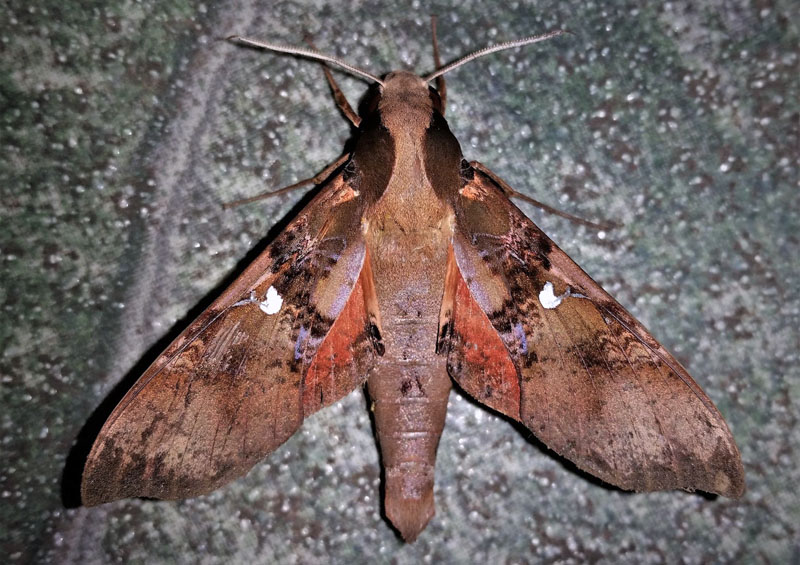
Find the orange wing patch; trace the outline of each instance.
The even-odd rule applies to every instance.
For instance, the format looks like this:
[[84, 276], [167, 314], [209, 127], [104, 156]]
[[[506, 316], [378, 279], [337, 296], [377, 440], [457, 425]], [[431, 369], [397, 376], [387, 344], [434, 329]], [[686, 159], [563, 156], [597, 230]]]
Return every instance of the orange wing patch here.
[[520, 390], [517, 370], [502, 340], [486, 315], [472, 296], [460, 272], [456, 268], [453, 276], [448, 281], [450, 288], [446, 289], [446, 294], [452, 293], [452, 317], [453, 329], [448, 357], [448, 371], [459, 386], [480, 402], [510, 417], [520, 419]]
[[372, 361], [374, 353], [367, 335], [368, 316], [366, 312], [364, 288], [364, 268], [344, 308], [321, 344], [305, 376], [303, 394], [303, 408], [306, 416], [338, 400], [365, 380], [366, 369], [353, 371], [354, 366], [361, 366]]

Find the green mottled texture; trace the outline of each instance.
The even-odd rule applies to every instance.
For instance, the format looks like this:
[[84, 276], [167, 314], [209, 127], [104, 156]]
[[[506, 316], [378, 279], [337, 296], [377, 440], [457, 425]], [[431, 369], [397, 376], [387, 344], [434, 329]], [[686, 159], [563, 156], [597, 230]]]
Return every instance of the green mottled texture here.
[[[250, 562], [600, 562], [615, 563], [800, 561], [800, 429], [798, 425], [800, 316], [798, 157], [800, 146], [800, 44], [795, 2], [588, 3], [575, 1], [499, 4], [477, 2], [385, 3], [366, 0], [346, 6], [320, 1], [198, 3], [186, 2], [13, 2], [0, 10], [0, 304], [2, 465], [0, 469], [0, 544], [5, 562]], [[59, 490], [70, 446], [101, 401], [125, 389], [226, 278], [301, 198], [297, 193], [224, 212], [218, 204], [312, 175], [337, 157], [349, 135], [315, 63], [235, 47], [215, 39], [234, 32], [297, 45], [309, 31], [318, 46], [378, 74], [399, 67], [432, 70], [427, 14], [440, 14], [440, 43], [447, 61], [488, 43], [566, 27], [576, 35], [476, 61], [448, 76], [448, 119], [468, 158], [480, 159], [518, 189], [574, 214], [623, 222], [625, 226], [602, 235], [522, 205], [555, 240], [640, 319], [684, 363], [724, 414], [742, 451], [749, 489], [740, 502], [675, 492], [633, 495], [605, 488], [568, 469], [506, 422], [454, 394], [439, 452], [437, 471], [437, 515], [415, 545], [403, 545], [380, 516], [380, 469], [366, 403], [359, 393], [311, 418], [297, 435], [245, 478], [206, 497], [176, 503], [130, 500], [90, 509], [64, 508]], [[364, 93], [364, 82], [337, 74], [352, 102]], [[75, 481], [66, 480], [66, 501], [75, 499]]]

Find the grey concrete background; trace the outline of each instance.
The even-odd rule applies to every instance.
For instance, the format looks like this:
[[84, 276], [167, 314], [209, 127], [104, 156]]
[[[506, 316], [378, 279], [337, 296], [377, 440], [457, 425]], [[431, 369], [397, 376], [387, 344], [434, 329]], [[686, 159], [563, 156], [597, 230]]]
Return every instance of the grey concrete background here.
[[[53, 563], [261, 563], [422, 562], [787, 563], [800, 561], [800, 432], [797, 419], [800, 301], [798, 167], [798, 36], [796, 5], [787, 1], [637, 2], [517, 2], [489, 7], [483, 2], [353, 2], [347, 7], [324, 1], [9, 3], [0, 10], [0, 309], [1, 536], [3, 561]], [[310, 32], [319, 47], [379, 74], [395, 68], [432, 69], [428, 14], [440, 14], [440, 42], [447, 61], [490, 43], [565, 27], [576, 35], [480, 60], [449, 75], [449, 121], [467, 157], [481, 160], [518, 189], [574, 214], [623, 222], [625, 226], [602, 235], [522, 205], [535, 221], [644, 323], [684, 363], [726, 416], [742, 452], [749, 489], [740, 502], [675, 492], [634, 495], [609, 489], [574, 472], [503, 420], [454, 393], [437, 460], [437, 515], [415, 545], [403, 545], [380, 515], [378, 455], [361, 391], [309, 419], [298, 434], [246, 477], [206, 497], [179, 502], [129, 500], [91, 509], [76, 506], [76, 466], [99, 419], [165, 345], [264, 244], [271, 229], [297, 209], [299, 193], [224, 212], [220, 203], [309, 176], [337, 157], [351, 132], [338, 114], [316, 63], [238, 48], [215, 39], [237, 32], [297, 45]], [[365, 92], [364, 82], [338, 74], [351, 101]]]

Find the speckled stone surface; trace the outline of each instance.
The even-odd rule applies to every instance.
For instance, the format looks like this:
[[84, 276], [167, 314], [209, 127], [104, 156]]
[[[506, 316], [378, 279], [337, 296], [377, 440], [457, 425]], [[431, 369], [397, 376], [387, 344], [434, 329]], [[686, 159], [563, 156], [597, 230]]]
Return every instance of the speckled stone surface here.
[[[423, 562], [784, 563], [800, 561], [800, 453], [798, 344], [800, 340], [799, 57], [796, 6], [791, 1], [633, 2], [515, 2], [489, 9], [484, 2], [340, 3], [316, 1], [198, 3], [145, 1], [104, 3], [14, 2], [0, 10], [0, 403], [0, 540], [4, 562], [79, 563], [296, 563]], [[449, 123], [468, 158], [481, 160], [518, 189], [576, 215], [624, 222], [624, 227], [601, 234], [521, 205], [569, 254], [637, 316], [683, 362], [724, 414], [742, 451], [749, 490], [739, 502], [676, 492], [633, 495], [610, 489], [573, 472], [510, 424], [454, 393], [437, 459], [437, 515], [416, 543], [403, 545], [380, 514], [378, 453], [361, 391], [312, 417], [290, 441], [246, 477], [208, 496], [180, 502], [129, 500], [89, 509], [77, 505], [78, 462], [99, 420], [156, 355], [263, 246], [274, 227], [297, 211], [300, 193], [226, 211], [219, 204], [312, 175], [338, 156], [349, 134], [315, 63], [235, 47], [216, 39], [237, 32], [297, 45], [310, 32], [319, 47], [379, 74], [397, 67], [431, 71], [428, 14], [440, 14], [440, 43], [447, 61], [490, 43], [565, 27], [576, 35], [479, 60], [449, 75]], [[353, 102], [365, 92], [365, 83], [339, 74], [341, 84]]]

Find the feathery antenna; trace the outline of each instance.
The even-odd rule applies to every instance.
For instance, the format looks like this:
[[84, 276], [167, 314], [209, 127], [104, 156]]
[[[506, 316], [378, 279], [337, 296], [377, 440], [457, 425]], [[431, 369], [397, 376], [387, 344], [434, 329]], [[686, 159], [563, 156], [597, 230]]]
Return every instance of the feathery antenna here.
[[354, 74], [361, 76], [377, 83], [383, 87], [384, 82], [379, 78], [357, 67], [351, 65], [335, 57], [324, 54], [314, 49], [289, 46], [271, 43], [245, 37], [233, 35], [228, 37], [227, 40], [243, 45], [271, 50], [300, 56], [319, 60], [337, 65]]
[[488, 46], [472, 53], [447, 65], [423, 78], [427, 83], [446, 73], [468, 62], [478, 58], [495, 52], [523, 46], [543, 41], [570, 32], [563, 30], [556, 30], [543, 34], [529, 37]]
[[[339, 66], [353, 74], [366, 78], [383, 86], [384, 82], [379, 78], [366, 71], [349, 64], [338, 58], [320, 52], [315, 49], [289, 46], [267, 42], [240, 36], [234, 35], [228, 37], [227, 40], [243, 45], [285, 53], [318, 60]], [[422, 78], [425, 82], [429, 82], [477, 58], [500, 51], [523, 46], [543, 41], [569, 32], [565, 30], [556, 30], [543, 34], [487, 46], [447, 65]]]

